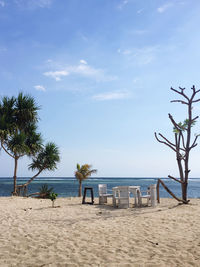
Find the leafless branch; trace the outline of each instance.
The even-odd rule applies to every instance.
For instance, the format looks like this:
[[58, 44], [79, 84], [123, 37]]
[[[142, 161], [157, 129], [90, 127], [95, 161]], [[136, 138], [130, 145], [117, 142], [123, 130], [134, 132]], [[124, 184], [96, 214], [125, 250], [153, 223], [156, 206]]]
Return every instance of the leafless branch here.
[[170, 101], [172, 103], [177, 102], [181, 102], [179, 103], [184, 104], [188, 105], [188, 103], [184, 101], [180, 100], [174, 100]]
[[200, 116], [196, 116], [195, 118], [191, 120], [191, 122], [195, 122], [199, 117]]
[[200, 92], [200, 90], [196, 90], [194, 84], [192, 88], [191, 88], [193, 91], [193, 93], [190, 100], [192, 104], [193, 103], [200, 101], [200, 99], [194, 100], [193, 99], [198, 92]]
[[196, 145], [197, 147], [197, 143], [196, 142], [199, 136], [200, 135], [197, 135], [194, 140], [193, 144], [191, 145], [190, 149], [194, 148]]
[[168, 176], [169, 178], [174, 180], [182, 184], [185, 182], [182, 182], [182, 181], [175, 178], [169, 175]]
[[184, 136], [183, 135], [182, 131], [180, 131], [180, 133], [182, 141], [183, 148], [186, 149], [185, 144]]
[[[159, 139], [156, 133], [154, 133], [155, 135], [155, 137], [157, 141], [166, 145], [172, 149], [173, 151], [177, 153], [178, 152], [173, 146], [166, 142]], [[159, 134], [161, 137], [163, 136], [159, 133]], [[180, 153], [178, 154], [181, 156], [182, 156]]]
[[179, 89], [182, 91], [179, 91], [171, 87], [171, 90], [181, 95], [188, 100], [189, 103], [189, 99], [184, 93], [185, 88], [183, 88], [179, 87]]
[[159, 192], [158, 194], [159, 190], [159, 184], [161, 183], [165, 190], [174, 198], [178, 201], [181, 202], [185, 202], [181, 199], [180, 199], [177, 197], [175, 195], [165, 184], [161, 179], [158, 179], [157, 186], [157, 200], [159, 204], [160, 202]]
[[193, 90], [193, 93], [190, 99], [190, 102], [192, 102], [194, 97], [196, 94], [195, 86], [193, 85], [191, 89]]
[[200, 99], [196, 99], [198, 100], [193, 100], [192, 103], [195, 103], [200, 101]]
[[165, 137], [160, 133], [159, 134], [166, 142], [175, 147], [177, 146], [171, 142]]

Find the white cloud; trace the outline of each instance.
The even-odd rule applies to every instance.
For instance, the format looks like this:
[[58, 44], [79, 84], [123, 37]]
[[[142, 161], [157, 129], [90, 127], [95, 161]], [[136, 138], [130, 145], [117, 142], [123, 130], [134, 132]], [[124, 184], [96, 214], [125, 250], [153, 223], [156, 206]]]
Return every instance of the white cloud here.
[[158, 8], [157, 7], [157, 12], [162, 13], [166, 11], [168, 9], [173, 6], [173, 3], [169, 2], [170, 3], [167, 3], [163, 5]]
[[80, 63], [83, 64], [87, 65], [87, 61], [86, 61], [82, 59], [81, 58]]
[[119, 92], [121, 91], [117, 91], [113, 92], [108, 92], [100, 94], [94, 95], [92, 98], [96, 100], [100, 101], [115, 100], [128, 98], [131, 95], [127, 92], [125, 91], [121, 92], [123, 91]]
[[148, 33], [148, 31], [144, 30], [134, 30], [130, 32], [131, 34], [142, 35]]
[[142, 9], [137, 10], [137, 14], [139, 14], [143, 12], [144, 8]]
[[67, 69], [72, 73], [76, 73], [84, 76], [93, 76], [97, 77], [103, 75], [103, 71], [100, 69], [96, 69], [86, 64], [80, 64], [76, 66], [71, 66]]
[[127, 49], [123, 51], [122, 54], [127, 55], [133, 54], [132, 53], [132, 51]]
[[46, 91], [46, 88], [44, 86], [40, 85], [38, 85], [34, 86], [35, 89], [39, 91]]
[[120, 50], [119, 54], [120, 53], [127, 57], [128, 60], [133, 62], [138, 65], [146, 65], [150, 63], [155, 59], [156, 55], [159, 50], [159, 47], [157, 46], [148, 46], [150, 47], [136, 48]]
[[133, 83], [137, 83], [141, 80], [137, 77], [133, 79]]
[[53, 1], [54, 0], [14, 0], [15, 3], [21, 8], [29, 9], [42, 8], [49, 8], [51, 5]]
[[76, 66], [71, 66], [67, 68], [70, 74], [77, 74], [84, 77], [87, 77], [95, 79], [97, 81], [108, 81], [115, 80], [118, 78], [115, 76], [111, 76], [106, 74], [104, 70], [100, 69], [97, 69], [87, 64], [83, 64], [83, 63]]
[[[60, 68], [60, 70], [58, 71], [50, 71], [42, 73], [46, 76], [48, 76], [53, 78], [57, 81], [61, 81], [61, 77], [72, 75], [77, 75], [94, 79], [97, 81], [108, 81], [115, 80], [118, 78], [115, 76], [111, 76], [106, 74], [104, 70], [95, 68], [89, 65], [88, 64], [86, 60], [81, 59], [79, 64], [77, 65], [72, 65]], [[55, 63], [55, 68], [57, 68], [56, 66], [59, 64]], [[53, 67], [51, 63], [51, 68]]]
[[1, 0], [0, 1], [0, 6], [3, 7], [5, 6], [5, 2]]
[[120, 4], [118, 5], [118, 9], [123, 9], [123, 7], [127, 5], [129, 1], [130, 0], [122, 0]]
[[57, 81], [60, 81], [61, 79], [61, 77], [69, 75], [69, 74], [66, 70], [62, 70], [60, 71], [51, 71], [43, 73], [46, 77], [47, 76], [51, 77]]

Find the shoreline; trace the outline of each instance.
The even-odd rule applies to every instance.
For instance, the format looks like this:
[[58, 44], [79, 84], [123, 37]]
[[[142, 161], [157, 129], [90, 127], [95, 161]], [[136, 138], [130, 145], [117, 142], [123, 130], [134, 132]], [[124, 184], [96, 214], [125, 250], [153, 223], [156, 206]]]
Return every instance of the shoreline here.
[[[162, 198], [160, 203], [155, 208], [149, 207], [122, 209], [118, 209], [114, 208], [109, 205], [97, 205], [99, 199], [95, 198], [95, 205], [81, 205], [82, 198], [74, 197], [58, 198], [55, 203], [56, 208], [51, 208], [51, 201], [48, 199], [43, 199], [16, 197], [0, 197], [1, 226], [0, 229], [1, 243], [0, 254], [0, 266], [96, 266], [190, 266], [200, 266], [200, 243], [199, 239], [200, 233], [199, 223], [200, 219], [200, 199], [191, 199], [190, 203], [186, 205], [179, 205], [177, 201], [169, 198]], [[111, 204], [111, 198], [108, 203]]]

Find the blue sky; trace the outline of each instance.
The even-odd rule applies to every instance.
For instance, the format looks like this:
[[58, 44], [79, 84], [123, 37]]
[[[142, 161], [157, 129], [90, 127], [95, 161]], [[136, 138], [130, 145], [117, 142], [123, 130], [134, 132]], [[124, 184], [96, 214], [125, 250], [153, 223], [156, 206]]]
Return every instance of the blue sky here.
[[[41, 176], [73, 176], [77, 161], [81, 164], [88, 163], [99, 170], [97, 176], [123, 177], [163, 177], [169, 174], [178, 176], [174, 153], [155, 140], [154, 135], [155, 131], [161, 132], [173, 141], [172, 127], [168, 118], [169, 111], [179, 121], [183, 121], [186, 117], [185, 107], [169, 102], [177, 97], [169, 88], [187, 87], [190, 94], [190, 89], [193, 84], [199, 88], [200, 37], [200, 2], [196, 0], [175, 0], [171, 1], [151, 0], [39, 0], [0, 0], [0, 75], [1, 85], [0, 96], [15, 96], [21, 91], [32, 95], [41, 107], [39, 127], [45, 142], [53, 141], [59, 146], [61, 154], [61, 161], [58, 166], [58, 170], [52, 173], [46, 172]], [[13, 161], [0, 151], [0, 176], [13, 176]], [[192, 152], [190, 166], [192, 170], [191, 177], [200, 177], [200, 148], [196, 147]], [[31, 176], [31, 172], [27, 170], [28, 159], [22, 159], [19, 164], [18, 176]], [[195, 127], [194, 133], [200, 132], [200, 120]], [[200, 108], [197, 104], [194, 108], [195, 115], [199, 115]]]

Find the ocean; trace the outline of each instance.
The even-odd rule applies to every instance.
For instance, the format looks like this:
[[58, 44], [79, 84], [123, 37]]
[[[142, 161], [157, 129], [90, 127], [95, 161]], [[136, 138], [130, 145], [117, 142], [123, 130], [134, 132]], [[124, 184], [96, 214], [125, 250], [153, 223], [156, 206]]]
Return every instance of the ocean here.
[[[73, 197], [78, 195], [78, 182], [75, 178], [71, 177], [41, 177], [35, 179], [28, 187], [28, 194], [34, 193], [39, 191], [39, 189], [43, 184], [47, 184], [49, 187], [53, 187], [54, 192], [58, 193], [58, 197]], [[90, 178], [84, 181], [83, 180], [82, 189], [86, 186], [93, 187], [95, 197], [99, 196], [98, 195], [98, 184], [107, 184], [107, 188], [110, 190], [116, 186], [121, 186], [137, 185], [141, 187], [141, 190], [146, 190], [148, 186], [152, 184], [156, 184], [158, 178], [140, 178], [114, 177], [110, 178], [104, 177], [95, 178]], [[0, 180], [0, 196], [10, 196], [13, 189], [13, 178], [6, 177], [2, 177]], [[188, 188], [188, 198], [200, 198], [200, 178], [190, 178]], [[174, 194], [179, 197], [181, 196], [181, 185], [178, 183], [168, 178], [161, 178], [165, 183]], [[166, 192], [164, 188], [160, 184], [160, 197], [166, 198], [171, 196]], [[29, 179], [20, 177], [17, 181], [19, 185], [20, 184], [24, 183]]]

